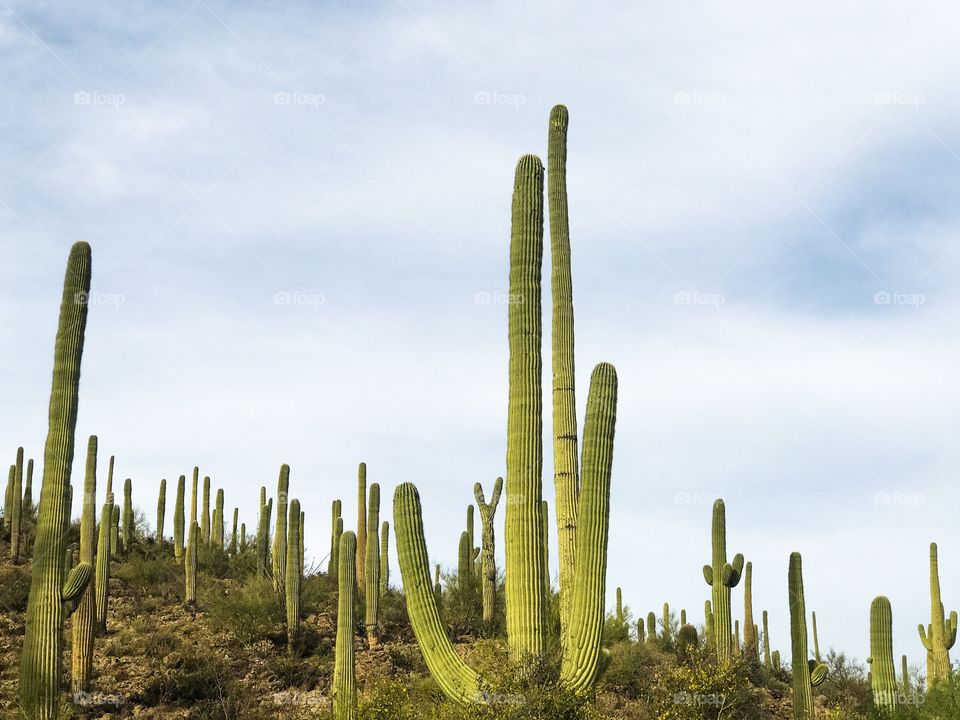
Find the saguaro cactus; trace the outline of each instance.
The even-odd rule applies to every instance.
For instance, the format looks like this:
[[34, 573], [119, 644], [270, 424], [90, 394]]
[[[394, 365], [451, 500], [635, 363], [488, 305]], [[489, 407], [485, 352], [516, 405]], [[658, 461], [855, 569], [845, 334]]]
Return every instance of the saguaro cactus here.
[[166, 496], [166, 479], [161, 479], [158, 497], [156, 532], [156, 543], [162, 543], [163, 539], [165, 518]]
[[332, 576], [338, 576], [339, 568], [339, 562], [340, 544], [343, 533], [343, 518], [338, 516], [334, 529], [333, 551], [332, 556], [333, 562], [332, 566], [328, 568], [328, 574]]
[[615, 618], [618, 625], [623, 626], [625, 623], [625, 619], [622, 600], [622, 590], [620, 587], [616, 587], [615, 592]]
[[907, 656], [902, 654], [901, 659], [901, 676], [900, 691], [902, 695], [907, 696], [911, 691], [911, 686], [909, 676]]
[[764, 659], [764, 665], [768, 672], [772, 669], [770, 644], [769, 639], [768, 613], [765, 609], [762, 613], [763, 633]]
[[475, 546], [475, 534], [474, 519], [475, 507], [471, 504], [467, 506], [466, 521], [466, 531], [468, 538], [468, 571], [472, 576], [475, 571], [475, 567], [473, 551]]
[[97, 633], [102, 635], [107, 633], [107, 626], [106, 622], [109, 591], [109, 583], [111, 563], [110, 541], [112, 533], [112, 517], [114, 505], [114, 497], [112, 493], [108, 493], [104, 504], [101, 510], [96, 559], [96, 572], [95, 585], [96, 601], [95, 605], [97, 622]]
[[233, 511], [231, 538], [229, 549], [229, 553], [232, 555], [237, 553], [238, 543], [238, 508], [235, 507]]
[[239, 550], [240, 554], [244, 554], [247, 550], [246, 529], [245, 523], [241, 523], [240, 527], [239, 546]]
[[868, 659], [871, 675], [871, 687], [875, 706], [881, 710], [892, 711], [897, 707], [897, 691], [892, 639], [892, 613], [889, 599], [883, 596], [878, 596], [871, 602], [870, 619], [870, 655]]
[[367, 536], [366, 517], [367, 468], [365, 462], [360, 462], [358, 469], [358, 489], [357, 493], [358, 505], [356, 542], [356, 558], [355, 562], [357, 579], [360, 587], [365, 587], [365, 576], [366, 540]]
[[75, 601], [84, 591], [92, 573], [90, 563], [80, 563], [64, 578], [63, 560], [66, 549], [66, 530], [70, 510], [67, 501], [74, 447], [74, 436], [77, 416], [80, 370], [87, 316], [91, 269], [91, 250], [87, 242], [78, 242], [71, 248], [65, 277], [55, 346], [53, 376], [48, 418], [48, 433], [45, 445], [43, 475], [33, 554], [31, 586], [27, 605], [24, 642], [20, 666], [20, 703], [22, 711], [30, 720], [47, 720], [58, 716], [62, 663], [64, 602]]
[[808, 641], [802, 570], [802, 561], [799, 553], [795, 552], [790, 555], [788, 583], [790, 608], [794, 720], [816, 720], [812, 688], [822, 683], [826, 677], [827, 667], [823, 664], [808, 660]]
[[776, 650], [772, 652], [772, 662], [774, 671], [779, 674], [781, 671], [781, 660], [779, 651]]
[[565, 637], [571, 611], [571, 596], [575, 574], [577, 518], [579, 495], [577, 423], [575, 399], [574, 322], [566, 172], [568, 112], [564, 105], [556, 105], [550, 113], [548, 140], [548, 181], [551, 257], [552, 322], [551, 330], [552, 360], [554, 473], [560, 574], [560, 605], [561, 637]]
[[185, 558], [185, 591], [184, 602], [186, 607], [190, 609], [195, 609], [196, 603], [197, 567], [198, 546], [199, 538], [199, 527], [195, 522], [189, 529]]
[[389, 530], [390, 526], [388, 521], [381, 522], [380, 539], [381, 546], [380, 551], [380, 594], [384, 595], [389, 587]]
[[225, 521], [224, 514], [224, 490], [221, 488], [217, 490], [214, 514], [215, 519], [212, 524], [211, 533], [211, 543], [222, 550], [224, 547], [224, 525]]
[[32, 483], [34, 467], [34, 461], [32, 458], [27, 461], [26, 476], [22, 501], [22, 512], [27, 513], [32, 512], [33, 508], [32, 493]]
[[130, 478], [127, 478], [124, 483], [124, 502], [122, 520], [122, 546], [125, 554], [129, 554], [133, 536], [133, 531], [134, 517], [132, 501], [132, 482]]
[[941, 598], [938, 565], [938, 551], [936, 543], [930, 543], [930, 574], [931, 622], [926, 630], [921, 623], [918, 628], [921, 641], [928, 654], [928, 672], [927, 683], [929, 689], [938, 683], [949, 678], [951, 669], [949, 651], [955, 643], [957, 634], [958, 616], [954, 610], [947, 619]]
[[273, 498], [269, 498], [266, 504], [261, 507], [260, 520], [257, 536], [257, 565], [259, 572], [265, 576], [269, 577], [272, 569], [270, 538], [271, 519], [273, 503]]
[[121, 548], [122, 549], [120, 536], [121, 514], [119, 504], [114, 504], [111, 515], [112, 519], [111, 539], [110, 552], [115, 556], [119, 556]]
[[332, 694], [333, 707], [335, 720], [355, 720], [357, 708], [354, 651], [354, 589], [357, 583], [355, 568], [356, 560], [356, 538], [353, 532], [347, 531], [342, 534], [339, 545], [338, 574], [338, 601], [337, 632], [335, 648], [335, 661]]
[[371, 483], [369, 491], [369, 496], [367, 526], [368, 533], [365, 562], [366, 567], [365, 576], [365, 626], [369, 645], [374, 646], [378, 644], [379, 603], [380, 577], [380, 554], [378, 530], [379, 524], [380, 494], [380, 486], [376, 483]]
[[[96, 613], [95, 581], [91, 580], [87, 585], [77, 604], [72, 623], [72, 644], [71, 689], [74, 694], [81, 692], [89, 692], [91, 679]], [[95, 561], [96, 515], [96, 473], [98, 441], [96, 436], [90, 436], [88, 441], [84, 489], [80, 531], [80, 562], [92, 565]]]
[[498, 477], [495, 482], [490, 502], [486, 503], [481, 483], [476, 483], [474, 487], [474, 493], [481, 520], [481, 546], [482, 550], [481, 565], [481, 585], [483, 608], [483, 623], [490, 623], [493, 619], [496, 597], [495, 529], [494, 524], [494, 517], [501, 495], [503, 484], [503, 477]]
[[678, 630], [676, 647], [678, 662], [685, 665], [689, 660], [693, 652], [697, 648], [698, 642], [698, 637], [696, 628], [688, 624], [684, 624]]
[[734, 556], [732, 563], [727, 563], [725, 508], [723, 500], [718, 498], [713, 505], [712, 534], [712, 564], [703, 566], [704, 579], [712, 588], [712, 608], [714, 616], [714, 640], [718, 659], [725, 660], [731, 656], [732, 649], [731, 589], [739, 583], [745, 559], [739, 553]]
[[12, 525], [14, 489], [16, 468], [14, 464], [9, 467], [7, 483], [5, 487], [4, 515], [3, 520], [3, 525], [4, 531], [9, 531]]
[[21, 541], [23, 508], [22, 499], [23, 469], [23, 448], [19, 447], [16, 454], [16, 462], [14, 466], [14, 475], [12, 493], [11, 522], [11, 535], [10, 539], [11, 549], [11, 557], [13, 564], [19, 564], [20, 545]]
[[287, 623], [288, 651], [293, 655], [300, 633], [300, 595], [302, 571], [300, 564], [302, 538], [300, 534], [300, 503], [296, 498], [289, 502], [289, 536], [284, 548], [287, 554], [284, 570], [286, 574], [284, 586]]
[[752, 562], [747, 562], [745, 566], [744, 585], [744, 626], [743, 630], [744, 646], [744, 654], [752, 665], [759, 662], [759, 647], [756, 635], [756, 628], [753, 618], [752, 593]]
[[181, 563], [184, 549], [184, 525], [185, 521], [184, 514], [185, 475], [180, 475], [178, 479], [174, 512], [174, 527], [173, 534], [174, 554], [177, 561]]
[[463, 531], [460, 536], [458, 547], [458, 571], [457, 569], [458, 580], [462, 585], [467, 586], [471, 583], [472, 577], [470, 570], [470, 559], [471, 549], [468, 531]]
[[704, 608], [705, 616], [705, 633], [707, 644], [715, 647], [715, 618], [712, 608], [712, 604], [710, 600], [706, 600]]
[[272, 552], [272, 566], [274, 590], [283, 595], [286, 573], [287, 539], [287, 524], [289, 477], [289, 468], [288, 464], [282, 464], [279, 473], [277, 492], [277, 513]]
[[669, 604], [664, 602], [662, 613], [662, 626], [663, 630], [662, 635], [663, 640], [669, 642], [671, 639], [671, 621]]
[[816, 611], [811, 612], [812, 629], [814, 648], [814, 657], [818, 663], [821, 661], [819, 645], [818, 629], [817, 626]]
[[657, 639], [656, 624], [656, 614], [652, 611], [647, 614], [647, 637], [648, 641], [654, 641]]
[[645, 625], [643, 618], [638, 618], [637, 623], [637, 631], [638, 643], [644, 643], [646, 639]]
[[342, 507], [341, 501], [338, 499], [332, 502], [331, 507], [331, 541], [329, 558], [328, 563], [328, 575], [332, 576], [336, 575], [338, 546], [337, 543], [337, 521], [341, 519]]
[[211, 482], [209, 476], [204, 476], [203, 481], [202, 510], [200, 518], [200, 540], [205, 546], [210, 544], [211, 523], [210, 512], [210, 494]]

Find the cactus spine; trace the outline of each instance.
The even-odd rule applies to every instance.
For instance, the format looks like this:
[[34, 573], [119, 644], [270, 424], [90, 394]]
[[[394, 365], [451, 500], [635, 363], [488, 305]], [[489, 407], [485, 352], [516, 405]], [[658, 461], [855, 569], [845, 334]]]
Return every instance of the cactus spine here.
[[881, 710], [894, 711], [897, 705], [897, 690], [893, 654], [892, 631], [892, 614], [890, 602], [885, 596], [878, 596], [871, 602], [870, 617], [870, 656], [868, 660], [871, 673], [871, 687], [875, 706]]
[[494, 517], [501, 495], [503, 484], [503, 477], [498, 477], [495, 482], [490, 502], [486, 503], [481, 483], [476, 483], [474, 487], [474, 493], [481, 520], [481, 576], [483, 611], [483, 623], [490, 623], [493, 619], [496, 597], [495, 529], [494, 524]]
[[189, 529], [185, 558], [185, 588], [184, 603], [187, 608], [195, 610], [196, 602], [197, 570], [197, 565], [199, 534], [199, 526], [194, 522]]
[[331, 541], [328, 565], [328, 575], [335, 576], [337, 565], [338, 538], [337, 531], [338, 520], [341, 520], [342, 503], [338, 498], [331, 503]]
[[102, 635], [107, 633], [107, 627], [106, 623], [111, 559], [110, 546], [114, 500], [113, 494], [109, 493], [101, 510], [96, 559], [96, 576], [95, 583], [96, 601], [95, 605], [97, 622], [97, 633]]
[[289, 468], [288, 464], [282, 464], [279, 473], [277, 492], [277, 512], [275, 530], [273, 539], [272, 558], [273, 585], [276, 592], [283, 595], [286, 572], [287, 544], [287, 531], [288, 493], [289, 485]]
[[19, 563], [20, 546], [22, 530], [22, 519], [23, 513], [22, 494], [23, 472], [23, 447], [17, 449], [11, 497], [11, 525], [10, 530], [11, 558], [14, 565]]
[[389, 530], [390, 526], [388, 521], [383, 521], [381, 525], [380, 536], [380, 541], [381, 545], [380, 552], [380, 592], [381, 596], [386, 593], [389, 587]]
[[551, 329], [552, 359], [554, 471], [560, 576], [560, 604], [561, 638], [565, 637], [571, 611], [571, 598], [576, 566], [576, 540], [579, 493], [577, 430], [574, 373], [574, 322], [566, 172], [568, 112], [564, 105], [557, 105], [551, 110], [548, 137], [548, 183], [551, 253], [552, 324]]
[[26, 627], [20, 667], [20, 703], [23, 713], [32, 720], [47, 720], [58, 716], [62, 658], [64, 601], [73, 601], [83, 592], [93, 569], [88, 563], [81, 563], [64, 579], [63, 560], [66, 548], [66, 532], [70, 510], [67, 501], [74, 447], [74, 436], [77, 417], [80, 370], [88, 305], [91, 270], [91, 250], [87, 242], [78, 242], [72, 246], [67, 265], [55, 346], [53, 374], [40, 501], [33, 554], [31, 584], [26, 615]]
[[744, 583], [744, 625], [743, 629], [744, 649], [744, 653], [750, 663], [755, 664], [759, 663], [759, 647], [756, 632], [756, 626], [753, 620], [752, 591], [752, 562], [747, 562], [745, 566]]
[[368, 642], [371, 647], [378, 645], [379, 600], [380, 582], [380, 552], [378, 530], [379, 525], [380, 495], [380, 485], [372, 482], [369, 489], [369, 496], [367, 524], [368, 533], [365, 562], [365, 624]]
[[[790, 555], [788, 582], [790, 607], [794, 720], [816, 720], [812, 688], [822, 683], [826, 676], [826, 666], [814, 661], [808, 662], [808, 641], [802, 570], [802, 560], [799, 553], [795, 552]], [[774, 665], [779, 665], [778, 654]]]
[[[72, 622], [72, 644], [71, 689], [74, 694], [81, 692], [89, 692], [91, 679], [96, 612], [95, 580], [88, 583], [78, 602]], [[80, 562], [93, 565], [95, 561], [96, 519], [96, 473], [98, 441], [96, 436], [90, 436], [88, 441], [83, 500], [80, 531]]]
[[166, 495], [166, 480], [161, 478], [160, 488], [158, 496], [156, 534], [156, 542], [159, 544], [163, 542], [164, 527], [165, 521]]
[[945, 615], [944, 606], [941, 599], [938, 565], [938, 551], [936, 543], [930, 543], [930, 576], [931, 622], [926, 632], [922, 624], [917, 627], [923, 647], [928, 651], [928, 674], [927, 683], [929, 689], [938, 683], [949, 678], [951, 670], [949, 651], [956, 641], [958, 621], [956, 612], [951, 612], [948, 619]]
[[769, 639], [768, 617], [768, 613], [765, 609], [762, 613], [763, 633], [763, 637], [764, 665], [768, 672], [772, 669], [770, 644]]
[[354, 589], [357, 583], [356, 570], [356, 537], [353, 532], [347, 531], [340, 536], [338, 567], [338, 586], [339, 590], [334, 673], [332, 691], [333, 710], [335, 720], [355, 720], [357, 707], [354, 653]]
[[732, 655], [731, 589], [739, 583], [744, 562], [743, 556], [739, 553], [734, 556], [732, 563], [727, 563], [725, 508], [723, 500], [718, 498], [713, 505], [712, 532], [712, 564], [703, 566], [704, 579], [712, 588], [712, 610], [714, 617], [714, 640], [718, 659], [725, 660]]
[[122, 520], [122, 546], [125, 555], [129, 553], [132, 544], [134, 518], [132, 502], [132, 482], [130, 478], [126, 478], [124, 485], [124, 502]]
[[287, 554], [284, 569], [286, 576], [284, 585], [288, 643], [288, 652], [294, 653], [300, 632], [300, 595], [302, 571], [301, 564], [301, 555], [302, 539], [300, 534], [301, 520], [300, 502], [296, 499], [292, 499], [289, 505], [289, 536], [284, 548]]
[[185, 521], [184, 514], [185, 475], [180, 475], [178, 480], [177, 487], [174, 511], [174, 525], [173, 534], [174, 554], [178, 563], [182, 561], [184, 549], [184, 525]]
[[355, 566], [357, 581], [360, 587], [365, 587], [365, 576], [366, 542], [367, 538], [366, 517], [367, 470], [365, 462], [361, 462], [358, 467], [358, 508], [356, 542], [356, 553]]

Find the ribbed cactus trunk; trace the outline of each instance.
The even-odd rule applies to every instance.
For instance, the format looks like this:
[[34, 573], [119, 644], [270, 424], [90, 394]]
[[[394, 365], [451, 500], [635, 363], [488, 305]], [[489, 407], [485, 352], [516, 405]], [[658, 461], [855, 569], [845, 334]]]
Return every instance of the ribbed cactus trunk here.
[[289, 485], [289, 468], [288, 464], [282, 464], [279, 473], [277, 492], [277, 512], [275, 530], [273, 539], [272, 556], [273, 585], [276, 592], [283, 596], [286, 573], [288, 493]]
[[931, 621], [926, 632], [922, 624], [917, 627], [923, 647], [929, 652], [927, 685], [930, 689], [940, 682], [949, 679], [951, 671], [949, 652], [956, 640], [958, 623], [956, 612], [951, 612], [949, 618], [946, 617], [941, 595], [938, 566], [938, 551], [936, 543], [931, 543], [929, 552], [930, 572], [929, 576], [931, 607]]
[[373, 647], [379, 643], [378, 627], [379, 623], [380, 579], [380, 553], [378, 529], [379, 525], [380, 495], [380, 486], [376, 483], [371, 483], [369, 491], [367, 526], [368, 532], [365, 562], [365, 626], [369, 645]]
[[288, 653], [295, 654], [300, 635], [300, 596], [302, 571], [301, 564], [301, 546], [302, 540], [300, 530], [301, 513], [298, 499], [292, 499], [289, 504], [288, 540], [283, 546], [286, 553], [286, 558], [283, 567], [286, 574], [284, 586], [287, 627]]
[[225, 522], [224, 511], [224, 490], [221, 488], [217, 490], [213, 526], [211, 530], [211, 542], [217, 547], [222, 550], [224, 549], [224, 526]]
[[338, 600], [337, 633], [335, 647], [335, 660], [332, 693], [334, 720], [356, 720], [357, 706], [354, 649], [354, 589], [357, 583], [356, 571], [357, 543], [353, 532], [347, 531], [342, 534], [339, 544], [338, 575]]
[[328, 574], [332, 577], [338, 577], [340, 548], [343, 532], [343, 517], [338, 517], [334, 528], [333, 549], [332, 558], [333, 562], [332, 566], [328, 568]]
[[768, 672], [772, 669], [770, 644], [769, 639], [768, 613], [765, 609], [762, 613], [763, 633], [763, 641], [764, 665]]
[[544, 599], [550, 598], [551, 584], [551, 578], [549, 568], [549, 509], [547, 500], [542, 500], [540, 506], [540, 540], [542, 551], [542, 557], [541, 564], [543, 569]]
[[13, 506], [15, 476], [16, 470], [15, 465], [10, 465], [8, 473], [8, 479], [5, 488], [4, 515], [3, 520], [3, 528], [5, 532], [9, 532], [12, 526]]
[[358, 486], [357, 493], [358, 507], [356, 541], [356, 549], [355, 570], [359, 587], [365, 587], [365, 577], [364, 572], [365, 566], [367, 533], [366, 520], [367, 472], [366, 462], [361, 462], [358, 467]]
[[625, 619], [623, 611], [622, 595], [622, 591], [620, 587], [616, 587], [615, 592], [615, 616], [616, 622], [620, 625], [624, 624]]
[[687, 664], [692, 658], [693, 653], [696, 649], [698, 645], [698, 635], [695, 627], [687, 624], [682, 624], [678, 630], [676, 646], [678, 663], [682, 665]]
[[184, 547], [184, 537], [185, 519], [184, 515], [185, 485], [185, 475], [180, 475], [178, 479], [174, 511], [174, 522], [173, 535], [174, 555], [178, 563], [182, 562]]
[[871, 687], [875, 707], [885, 711], [894, 711], [897, 706], [897, 689], [892, 639], [892, 612], [889, 599], [883, 596], [878, 596], [872, 601], [870, 613], [870, 655], [868, 659], [871, 675]]
[[543, 168], [539, 159], [529, 155], [521, 158], [516, 169], [513, 199], [510, 256], [510, 302], [508, 306], [509, 362], [509, 391], [506, 472], [507, 505], [505, 522], [506, 572], [505, 578], [506, 624], [510, 656], [516, 662], [526, 665], [542, 656], [545, 646], [545, 605], [543, 556], [540, 505], [542, 498], [542, 446], [541, 269], [543, 249]]
[[186, 540], [188, 543], [190, 530], [198, 521], [198, 513], [197, 515], [198, 501], [199, 469], [196, 466], [193, 471], [192, 481], [191, 498], [189, 521], [186, 530]]
[[107, 631], [107, 613], [109, 593], [109, 582], [111, 567], [111, 557], [110, 546], [112, 531], [112, 516], [114, 505], [114, 494], [109, 493], [101, 510], [96, 559], [96, 574], [95, 583], [96, 601], [95, 605], [97, 622], [97, 634], [104, 635]]
[[130, 478], [126, 478], [124, 485], [124, 502], [122, 518], [122, 546], [125, 555], [129, 554], [131, 547], [133, 535], [133, 528], [134, 518], [132, 500], [132, 482]]
[[646, 639], [645, 623], [642, 617], [637, 620], [637, 635], [638, 643], [644, 643]]
[[744, 654], [751, 664], [759, 664], [759, 646], [756, 634], [756, 626], [753, 619], [752, 590], [752, 562], [747, 562], [745, 566], [744, 583], [744, 626], [743, 630], [744, 644]]
[[808, 640], [802, 571], [802, 561], [799, 553], [793, 552], [790, 557], [788, 579], [791, 634], [793, 693], [793, 707], [795, 720], [815, 720], [816, 716], [812, 690], [810, 669], [808, 663]]
[[[71, 689], [74, 694], [90, 690], [96, 617], [96, 581], [89, 582], [78, 602], [72, 621], [72, 636]], [[93, 565], [96, 561], [96, 476], [98, 441], [96, 436], [90, 436], [88, 442], [80, 532], [79, 562]]]
[[669, 642], [672, 638], [672, 632], [670, 610], [668, 603], [664, 603], [662, 613], [662, 640]]
[[554, 472], [558, 537], [558, 555], [560, 574], [560, 607], [561, 637], [565, 637], [570, 614], [576, 559], [577, 508], [579, 496], [577, 425], [575, 397], [574, 322], [566, 172], [568, 116], [567, 108], [559, 104], [551, 110], [548, 137], [548, 181], [551, 257], [552, 323], [551, 330], [552, 358]]
[[464, 530], [460, 535], [458, 547], [458, 580], [462, 586], [468, 586], [471, 581], [471, 576], [469, 566], [471, 549], [469, 539], [469, 534]]
[[381, 522], [380, 539], [380, 592], [381, 596], [385, 594], [389, 587], [389, 532], [390, 526], [388, 521]]
[[58, 716], [62, 663], [64, 602], [76, 599], [86, 587], [81, 582], [85, 574], [88, 582], [92, 569], [89, 564], [80, 564], [64, 579], [63, 559], [66, 549], [66, 533], [70, 510], [67, 501], [74, 447], [74, 436], [77, 417], [80, 370], [87, 314], [91, 271], [91, 251], [87, 242], [78, 242], [71, 248], [65, 277], [55, 346], [53, 375], [44, 458], [43, 476], [33, 552], [31, 585], [26, 614], [24, 642], [20, 666], [20, 703], [22, 712], [28, 720], [47, 720]]
[[11, 503], [10, 551], [13, 564], [19, 564], [22, 529], [23, 506], [22, 497], [23, 471], [23, 447], [17, 449], [13, 481]]
[[302, 582], [304, 574], [304, 564], [305, 542], [304, 538], [305, 528], [305, 514], [302, 510], [300, 514], [299, 533], [299, 573]]
[[237, 553], [238, 543], [238, 508], [235, 507], [233, 511], [231, 537], [229, 548], [229, 552], [232, 556]]
[[475, 483], [474, 492], [481, 519], [481, 582], [483, 622], [487, 624], [493, 622], [496, 599], [495, 527], [494, 518], [501, 495], [504, 480], [499, 476], [495, 482], [490, 502], [486, 503], [481, 483]]
[[210, 539], [211, 524], [210, 519], [210, 492], [211, 482], [209, 476], [204, 476], [203, 480], [202, 501], [202, 510], [200, 518], [200, 529], [199, 527], [200, 536], [199, 541], [205, 545], [210, 545]]
[[271, 573], [272, 567], [270, 537], [271, 520], [273, 500], [271, 497], [261, 508], [257, 539], [257, 563], [258, 571], [264, 576], [269, 577]]
[[185, 556], [185, 587], [184, 604], [189, 609], [196, 609], [197, 566], [199, 535], [199, 526], [194, 522], [189, 530]]
[[241, 523], [240, 527], [239, 544], [239, 550], [240, 554], [244, 554], [247, 550], [246, 529], [245, 523]]
[[911, 686], [909, 676], [907, 656], [902, 654], [901, 659], [901, 681], [899, 686], [901, 694], [905, 696], [911, 692]]
[[158, 495], [157, 513], [156, 534], [155, 539], [158, 544], [163, 542], [165, 523], [166, 495], [166, 479], [161, 479], [160, 487]]
[[733, 650], [731, 604], [731, 589], [739, 583], [744, 562], [741, 554], [736, 554], [731, 564], [727, 562], [725, 508], [723, 499], [717, 499], [713, 506], [712, 529], [712, 564], [703, 566], [704, 580], [712, 587], [712, 609], [714, 617], [714, 641], [718, 659], [723, 660], [730, 658]]
[[776, 673], [780, 673], [782, 671], [781, 664], [780, 652], [775, 650], [771, 654], [772, 660], [773, 668]]
[[328, 575], [332, 576], [336, 576], [338, 546], [337, 541], [337, 530], [338, 520], [341, 520], [342, 505], [341, 500], [338, 499], [331, 502], [331, 525], [330, 548], [328, 563]]

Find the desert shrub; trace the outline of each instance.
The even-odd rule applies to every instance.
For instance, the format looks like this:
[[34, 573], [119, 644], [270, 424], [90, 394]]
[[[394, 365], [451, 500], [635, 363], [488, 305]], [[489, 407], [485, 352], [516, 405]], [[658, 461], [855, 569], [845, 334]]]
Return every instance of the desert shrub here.
[[0, 568], [0, 608], [10, 612], [25, 612], [29, 595], [31, 579], [31, 573], [23, 567], [3, 564]]
[[416, 641], [409, 623], [406, 606], [405, 597], [399, 589], [389, 588], [381, 597], [379, 606], [380, 612], [381, 641], [386, 642], [404, 642], [411, 643]]
[[320, 680], [324, 675], [315, 664], [308, 659], [292, 658], [284, 654], [267, 660], [266, 669], [271, 678], [282, 688], [296, 688], [306, 690], [311, 690], [315, 688]]
[[625, 698], [636, 699], [642, 697], [646, 690], [654, 685], [656, 675], [660, 666], [664, 664], [666, 657], [650, 644], [645, 643], [628, 642], [615, 643], [609, 650], [609, 655], [598, 683], [598, 690], [615, 693]]
[[228, 631], [243, 644], [249, 645], [261, 640], [269, 639], [276, 634], [285, 621], [285, 616], [270, 579], [261, 576], [253, 575], [239, 586], [225, 588], [219, 584], [206, 586], [200, 594], [201, 604], [209, 616], [212, 624], [215, 628]]
[[630, 636], [630, 629], [632, 622], [632, 615], [628, 608], [624, 607], [624, 617], [622, 621], [617, 618], [615, 614], [609, 613], [606, 615], [603, 628], [602, 641], [604, 647], [609, 647], [617, 643], [621, 643], [629, 640]]
[[180, 641], [176, 633], [168, 628], [161, 628], [151, 633], [146, 637], [144, 644], [143, 655], [156, 659], [162, 659], [179, 647]]
[[139, 601], [147, 597], [158, 597], [166, 599], [176, 599], [182, 597], [184, 590], [183, 570], [176, 562], [172, 556], [163, 556], [138, 550], [130, 554], [124, 562], [111, 563], [111, 576], [119, 578], [127, 583], [133, 597]]

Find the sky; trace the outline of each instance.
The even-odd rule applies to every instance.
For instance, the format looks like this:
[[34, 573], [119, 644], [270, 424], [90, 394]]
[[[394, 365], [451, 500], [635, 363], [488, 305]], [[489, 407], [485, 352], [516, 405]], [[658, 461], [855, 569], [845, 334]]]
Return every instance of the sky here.
[[[545, 156], [549, 108], [562, 101], [570, 111], [568, 165], [580, 426], [590, 371], [599, 360], [616, 364], [620, 389], [612, 495], [608, 603], [618, 585], [636, 616], [669, 604], [701, 622], [713, 499], [726, 499], [728, 550], [754, 562], [754, 611], [769, 610], [772, 646], [789, 655], [787, 568], [790, 551], [803, 553], [807, 607], [817, 611], [821, 645], [866, 658], [871, 598], [885, 593], [893, 602], [894, 653], [924, 663], [916, 626], [929, 621], [927, 544], [939, 542], [944, 604], [960, 607], [960, 544], [955, 519], [960, 425], [958, 260], [960, 256], [960, 100], [955, 79], [957, 6], [951, 3], [815, 2], [777, 4], [496, 2], [474, 7], [410, 0], [363, 4], [180, 2], [83, 5], [1, 0], [0, 59], [4, 111], [0, 117], [0, 452], [42, 457], [58, 301], [69, 245], [80, 238], [93, 245], [92, 301], [83, 362], [74, 481], [81, 477], [86, 436], [99, 435], [101, 494], [108, 455], [116, 455], [118, 478], [134, 478], [134, 503], [152, 519], [158, 484], [199, 467], [253, 531], [260, 485], [274, 489], [280, 463], [291, 465], [290, 492], [305, 508], [307, 555], [319, 564], [329, 551], [330, 501], [341, 497], [347, 527], [356, 515], [356, 465], [363, 460], [383, 489], [385, 518], [394, 485], [411, 480], [420, 488], [431, 557], [451, 567], [477, 480], [489, 490], [506, 461], [508, 221], [514, 165], [525, 152]], [[544, 497], [554, 501], [549, 436], [544, 459]], [[544, 375], [549, 388], [549, 334], [545, 334]]]

